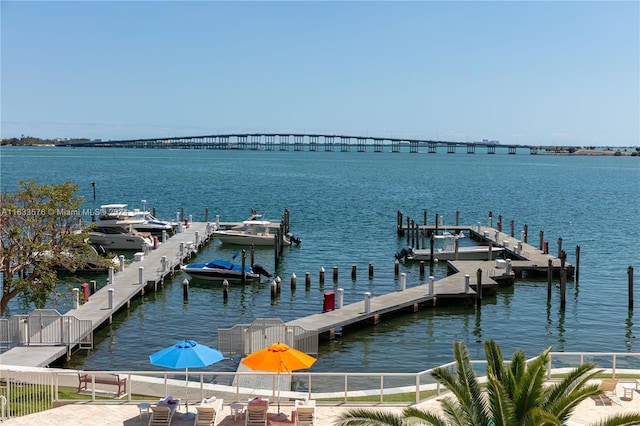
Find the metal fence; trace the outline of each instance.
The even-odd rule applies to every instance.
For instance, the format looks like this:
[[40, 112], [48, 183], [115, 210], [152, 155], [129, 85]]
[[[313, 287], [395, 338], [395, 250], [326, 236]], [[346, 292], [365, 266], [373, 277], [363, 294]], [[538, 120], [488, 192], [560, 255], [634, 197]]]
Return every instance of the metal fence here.
[[285, 324], [281, 319], [265, 318], [262, 319], [256, 319], [252, 324], [238, 324], [231, 328], [218, 330], [218, 344], [217, 348], [225, 355], [238, 355], [243, 356], [265, 348], [271, 344], [277, 342], [284, 343], [293, 348], [309, 354], [318, 354], [318, 334], [314, 331], [310, 331], [298, 326], [290, 326]]
[[18, 417], [50, 409], [52, 408], [55, 393], [54, 380], [54, 376], [50, 373], [12, 372], [10, 374], [0, 379], [0, 420], [4, 420], [12, 417]]
[[38, 309], [27, 315], [14, 315], [7, 319], [0, 320], [0, 343], [4, 349], [14, 346], [67, 346], [69, 353], [76, 345], [81, 349], [93, 349], [93, 341], [92, 320], [81, 320], [74, 316], [65, 316], [52, 309]]
[[[297, 399], [313, 399], [324, 405], [334, 405], [354, 403], [361, 405], [373, 405], [381, 403], [393, 403], [399, 405], [412, 405], [441, 394], [445, 389], [432, 377], [433, 368], [416, 373], [323, 373], [301, 372], [289, 373], [290, 380], [278, 380], [277, 374], [262, 372], [218, 372], [207, 370], [186, 373], [173, 370], [164, 372], [152, 371], [98, 371], [84, 372], [75, 370], [43, 369], [37, 373], [25, 373], [8, 370], [0, 367], [0, 413], [5, 417], [15, 417], [50, 408], [55, 401], [66, 401], [65, 395], [73, 394], [73, 398], [95, 401], [98, 397], [107, 398], [119, 403], [132, 400], [154, 402], [168, 395], [173, 395], [192, 404], [215, 395], [229, 402], [237, 401], [243, 402], [256, 396], [263, 396], [286, 405]], [[551, 352], [548, 376], [552, 380], [554, 375], [563, 374], [586, 362], [594, 362], [597, 368], [604, 370], [604, 375], [634, 382], [640, 378], [640, 353], [573, 353]], [[116, 374], [127, 381], [126, 395], [117, 398], [118, 386], [96, 380], [90, 381], [86, 390], [79, 387], [79, 373], [87, 373], [96, 377]], [[471, 361], [479, 381], [485, 381], [486, 361]], [[265, 386], [243, 387], [237, 377], [265, 379], [254, 381]], [[440, 365], [454, 373], [455, 363]]]

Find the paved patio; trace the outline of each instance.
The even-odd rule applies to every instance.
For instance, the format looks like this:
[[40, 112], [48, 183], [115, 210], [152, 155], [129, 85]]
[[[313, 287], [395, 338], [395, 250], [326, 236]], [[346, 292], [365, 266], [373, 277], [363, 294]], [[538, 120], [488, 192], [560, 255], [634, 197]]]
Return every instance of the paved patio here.
[[[135, 403], [99, 403], [82, 402], [67, 405], [43, 412], [23, 417], [6, 420], [2, 424], [13, 426], [43, 424], [50, 426], [65, 426], [70, 424], [84, 426], [120, 425], [129, 426], [146, 426], [148, 422], [147, 416], [140, 417], [139, 409]], [[603, 405], [598, 401], [588, 399], [578, 406], [568, 425], [573, 426], [592, 424], [598, 420], [617, 413], [640, 411], [640, 392], [633, 390], [631, 399], [622, 399], [620, 404]], [[325, 426], [332, 425], [337, 417], [346, 410], [356, 407], [363, 407], [355, 405], [319, 405], [317, 409], [316, 426]], [[227, 401], [219, 416], [217, 425], [224, 426], [244, 426], [244, 420], [241, 416], [234, 419]], [[294, 424], [290, 421], [293, 405], [281, 405], [281, 412], [287, 415], [287, 419], [283, 421], [270, 421], [271, 426], [283, 426]], [[418, 408], [440, 413], [438, 400], [440, 396], [418, 404]], [[179, 415], [185, 412], [185, 407], [181, 406], [172, 420], [172, 426], [190, 426], [194, 424], [194, 420], [182, 420]], [[400, 413], [404, 406], [395, 406], [380, 405], [376, 406], [365, 406], [372, 410], [389, 410]], [[621, 397], [625, 394], [622, 385], [618, 384], [617, 392]], [[277, 410], [273, 403], [270, 407], [271, 417], [275, 416]], [[190, 406], [189, 411], [193, 412], [195, 408]]]

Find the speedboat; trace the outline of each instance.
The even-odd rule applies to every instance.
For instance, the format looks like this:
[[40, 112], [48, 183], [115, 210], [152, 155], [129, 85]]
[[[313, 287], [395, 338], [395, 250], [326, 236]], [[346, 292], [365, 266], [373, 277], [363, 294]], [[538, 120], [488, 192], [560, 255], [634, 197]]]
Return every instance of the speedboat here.
[[151, 234], [139, 232], [134, 229], [128, 229], [118, 226], [108, 226], [104, 227], [97, 227], [89, 232], [89, 243], [92, 245], [102, 246], [105, 250], [135, 250], [139, 251], [154, 247], [154, 240]]
[[[443, 247], [434, 248], [433, 255], [435, 260], [494, 260], [505, 251], [503, 247], [487, 246], [459, 246], [456, 255], [455, 240], [461, 237], [450, 234], [441, 236], [438, 238], [444, 241]], [[396, 253], [395, 258], [399, 260], [403, 259], [413, 261], [431, 261], [431, 249], [416, 249], [409, 247], [404, 247], [400, 252]], [[489, 259], [489, 252], [491, 249], [491, 259]]]
[[[272, 246], [275, 244], [276, 236], [275, 230], [281, 225], [267, 220], [261, 220], [251, 219], [243, 221], [240, 225], [230, 229], [214, 231], [213, 236], [218, 239], [224, 244], [264, 246]], [[299, 244], [301, 240], [290, 233], [282, 236], [282, 241], [283, 245]]]
[[266, 270], [259, 265], [255, 264], [251, 267], [246, 265], [243, 272], [242, 265], [224, 260], [216, 259], [206, 263], [201, 263], [189, 264], [182, 267], [182, 270], [188, 274], [193, 278], [215, 281], [222, 281], [226, 280], [230, 282], [240, 282], [244, 272], [246, 281], [252, 281], [260, 278], [260, 275], [271, 276]]

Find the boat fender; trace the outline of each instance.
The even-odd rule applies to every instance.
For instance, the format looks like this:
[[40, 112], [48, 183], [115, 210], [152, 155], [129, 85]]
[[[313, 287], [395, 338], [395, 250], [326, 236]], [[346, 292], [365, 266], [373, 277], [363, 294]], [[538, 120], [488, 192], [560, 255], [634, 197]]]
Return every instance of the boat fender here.
[[258, 273], [256, 274], [262, 275], [268, 278], [272, 277], [272, 274], [268, 272], [265, 268], [260, 265], [256, 263], [255, 262], [252, 266], [252, 268], [253, 272]]

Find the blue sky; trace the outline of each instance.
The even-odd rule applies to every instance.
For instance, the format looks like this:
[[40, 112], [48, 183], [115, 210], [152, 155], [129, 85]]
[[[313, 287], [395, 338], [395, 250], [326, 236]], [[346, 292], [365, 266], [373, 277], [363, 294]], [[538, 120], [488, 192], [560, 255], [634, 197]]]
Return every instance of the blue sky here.
[[300, 132], [463, 141], [498, 140], [503, 143], [585, 146], [640, 146], [640, 2], [167, 2], [163, 1], [121, 2], [1, 2], [1, 137], [27, 135], [45, 138], [80, 137], [114, 139], [198, 135], [234, 132]]

